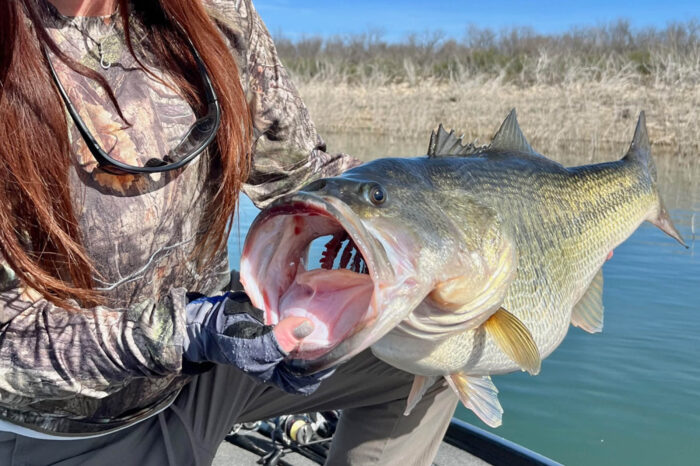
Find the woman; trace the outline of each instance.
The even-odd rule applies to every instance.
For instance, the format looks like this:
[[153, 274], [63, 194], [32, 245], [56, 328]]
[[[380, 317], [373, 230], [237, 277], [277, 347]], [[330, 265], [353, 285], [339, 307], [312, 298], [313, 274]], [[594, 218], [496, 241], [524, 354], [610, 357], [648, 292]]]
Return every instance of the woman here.
[[262, 325], [242, 292], [232, 292], [225, 246], [231, 217], [241, 188], [259, 207], [317, 177], [337, 174], [356, 162], [346, 155], [328, 155], [280, 61], [265, 27], [248, 0], [59, 0], [12, 0], [0, 2], [0, 162], [3, 168], [0, 190], [0, 464], [209, 464], [232, 423], [315, 409], [344, 409], [328, 464], [429, 464], [434, 455], [457, 400], [441, 386], [435, 386], [408, 418], [402, 414], [412, 377], [379, 362], [366, 351], [331, 374], [299, 377], [288, 370], [283, 359], [313, 329], [309, 321], [298, 318], [282, 321], [273, 329]]

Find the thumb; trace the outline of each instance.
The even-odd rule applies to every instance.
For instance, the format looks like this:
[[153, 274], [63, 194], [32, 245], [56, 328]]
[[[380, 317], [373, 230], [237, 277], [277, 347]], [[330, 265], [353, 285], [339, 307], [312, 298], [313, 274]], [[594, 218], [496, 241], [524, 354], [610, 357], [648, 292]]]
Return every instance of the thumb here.
[[289, 353], [297, 349], [304, 338], [310, 335], [314, 329], [314, 325], [311, 320], [302, 317], [290, 316], [282, 320], [274, 327], [273, 331], [279, 345], [285, 352]]

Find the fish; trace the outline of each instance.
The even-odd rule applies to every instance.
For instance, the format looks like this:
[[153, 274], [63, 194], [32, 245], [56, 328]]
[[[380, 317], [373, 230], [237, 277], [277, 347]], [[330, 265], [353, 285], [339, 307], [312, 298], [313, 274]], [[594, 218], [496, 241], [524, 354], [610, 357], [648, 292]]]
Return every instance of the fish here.
[[[266, 323], [274, 325], [288, 315], [306, 317], [314, 323], [314, 330], [290, 357], [290, 364], [302, 373], [311, 373], [342, 363], [367, 348], [380, 360], [415, 376], [407, 402], [407, 415], [430, 387], [444, 379], [466, 407], [492, 428], [501, 425], [503, 411], [491, 376], [522, 370], [536, 376], [543, 360], [560, 345], [572, 325], [594, 334], [603, 330], [602, 267], [613, 251], [646, 220], [685, 246], [661, 199], [643, 111], [640, 115], [629, 150], [620, 160], [568, 168], [536, 152], [524, 137], [513, 108], [488, 145], [468, 144], [441, 125], [432, 133], [426, 156], [407, 158], [380, 158], [351, 169], [339, 176], [320, 179], [272, 203], [256, 217], [246, 237], [241, 260], [241, 281], [253, 304], [264, 311]], [[321, 241], [325, 246], [318, 265], [309, 254], [312, 243]]]

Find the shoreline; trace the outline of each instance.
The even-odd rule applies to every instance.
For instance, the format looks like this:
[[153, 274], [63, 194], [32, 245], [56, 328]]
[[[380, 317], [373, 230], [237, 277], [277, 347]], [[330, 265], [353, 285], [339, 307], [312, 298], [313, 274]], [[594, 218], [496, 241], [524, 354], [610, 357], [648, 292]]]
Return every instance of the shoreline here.
[[700, 85], [672, 86], [668, 85], [644, 86], [633, 85], [626, 80], [587, 83], [575, 81], [567, 84], [520, 86], [489, 80], [472, 79], [462, 82], [437, 82], [425, 80], [412, 84], [350, 84], [324, 80], [298, 81], [298, 88], [321, 134], [342, 132], [367, 133], [428, 140], [430, 132], [440, 123], [464, 136], [466, 142], [487, 143], [511, 108], [516, 108], [519, 122], [530, 143], [544, 151], [574, 142], [588, 147], [589, 151], [596, 152], [604, 147], [629, 144], [639, 111], [645, 110], [652, 145], [664, 152], [674, 152], [680, 155], [695, 155], [700, 148]]

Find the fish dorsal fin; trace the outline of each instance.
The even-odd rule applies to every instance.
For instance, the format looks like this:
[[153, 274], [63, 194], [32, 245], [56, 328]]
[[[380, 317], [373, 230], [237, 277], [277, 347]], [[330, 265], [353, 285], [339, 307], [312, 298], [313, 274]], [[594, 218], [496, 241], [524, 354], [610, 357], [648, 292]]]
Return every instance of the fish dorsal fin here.
[[586, 291], [574, 307], [572, 313], [571, 321], [572, 325], [580, 328], [590, 333], [598, 333], [602, 331], [603, 325], [604, 310], [602, 297], [603, 293], [603, 274], [601, 268], [597, 273]]
[[498, 399], [498, 390], [492, 382], [490, 376], [475, 377], [464, 374], [462, 372], [444, 376], [448, 384], [458, 396], [463, 405], [468, 409], [472, 410], [484, 423], [493, 428], [498, 427], [502, 424], [502, 418], [503, 410]]
[[408, 416], [418, 403], [429, 388], [434, 384], [437, 379], [437, 376], [424, 376], [416, 375], [410, 392], [407, 400], [407, 404], [404, 415]]
[[651, 150], [646, 124], [645, 112], [641, 111], [639, 115], [632, 142], [631, 143], [629, 151], [638, 150], [650, 154]]
[[491, 143], [490, 148], [505, 151], [516, 151], [530, 154], [539, 155], [535, 152], [527, 141], [521, 130], [517, 121], [516, 109], [512, 109], [495, 135]]
[[626, 160], [635, 160], [641, 162], [644, 167], [646, 167], [650, 174], [653, 181], [656, 181], [657, 175], [655, 165], [651, 157], [651, 148], [647, 130], [645, 114], [643, 110], [639, 116], [632, 141], [628, 150], [624, 158]]
[[539, 351], [530, 332], [520, 320], [512, 314], [501, 307], [484, 323], [484, 328], [494, 340], [502, 351], [508, 355], [512, 360], [516, 362], [521, 369], [533, 375], [539, 374], [541, 364], [541, 359]]
[[463, 136], [457, 137], [453, 129], [448, 133], [444, 128], [442, 124], [440, 124], [437, 131], [432, 131], [427, 154], [429, 157], [452, 156], [464, 156], [472, 154], [476, 152], [477, 148], [473, 143], [463, 144]]

